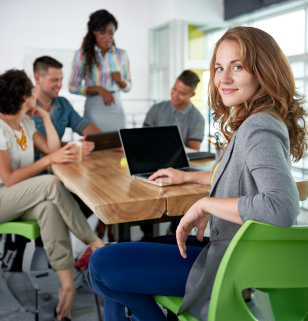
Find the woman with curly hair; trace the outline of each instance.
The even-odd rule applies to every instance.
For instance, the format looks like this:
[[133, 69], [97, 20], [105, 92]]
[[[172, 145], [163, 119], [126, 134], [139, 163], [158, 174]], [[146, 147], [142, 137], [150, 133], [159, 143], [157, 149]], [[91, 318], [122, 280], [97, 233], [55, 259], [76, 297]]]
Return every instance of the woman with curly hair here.
[[[75, 236], [90, 246], [92, 251], [105, 245], [103, 241], [92, 231], [78, 205], [69, 192], [54, 175], [36, 176], [53, 163], [75, 162], [80, 153], [72, 149], [72, 145], [67, 145], [61, 148], [59, 137], [53, 125], [47, 112], [36, 104], [36, 98], [32, 83], [23, 70], [9, 70], [0, 76], [0, 204], [0, 224], [18, 219], [27, 220], [37, 220], [40, 227], [42, 241], [52, 268], [57, 271], [61, 284], [59, 292], [59, 302], [54, 312], [57, 320], [69, 321], [75, 293], [73, 274], [74, 259], [67, 231], [68, 227]], [[32, 116], [42, 117], [46, 131], [46, 137], [37, 132]], [[47, 155], [34, 163], [34, 146]]]
[[[153, 294], [172, 296], [185, 296], [182, 305], [178, 313], [185, 311], [198, 320], [203, 321], [207, 320], [210, 296], [216, 273], [222, 258], [230, 242], [243, 223], [249, 219], [283, 227], [289, 227], [294, 224], [299, 213], [299, 199], [297, 187], [291, 174], [291, 157], [297, 162], [304, 156], [307, 149], [307, 132], [303, 97], [296, 91], [294, 79], [290, 65], [275, 40], [268, 34], [262, 30], [250, 27], [237, 27], [227, 31], [217, 43], [210, 66], [209, 105], [214, 113], [214, 118], [227, 142], [224, 152], [214, 165], [212, 171], [200, 173], [186, 173], [171, 168], [159, 170], [148, 179], [161, 183], [178, 184], [193, 182], [205, 185], [211, 185], [211, 194], [192, 205], [181, 220], [176, 232], [178, 247], [174, 245], [147, 243], [124, 243], [100, 249], [93, 254], [90, 260], [90, 270], [93, 290], [105, 298], [105, 321], [125, 321], [125, 306], [129, 308], [132, 321], [166, 321], [167, 319], [152, 298]], [[189, 233], [195, 226], [198, 230], [197, 239], [201, 241], [206, 227], [210, 220], [211, 241], [204, 249], [185, 245]]]
[[72, 70], [69, 82], [69, 91], [74, 94], [87, 96], [85, 106], [84, 117], [94, 123], [103, 131], [112, 131], [117, 130], [126, 126], [125, 116], [122, 104], [120, 91], [127, 92], [131, 89], [131, 85], [130, 71], [128, 57], [125, 51], [116, 47], [114, 40], [114, 34], [118, 27], [118, 23], [112, 14], [105, 10], [100, 10], [91, 14], [88, 23], [88, 31], [83, 40], [82, 46], [76, 53], [72, 66]]

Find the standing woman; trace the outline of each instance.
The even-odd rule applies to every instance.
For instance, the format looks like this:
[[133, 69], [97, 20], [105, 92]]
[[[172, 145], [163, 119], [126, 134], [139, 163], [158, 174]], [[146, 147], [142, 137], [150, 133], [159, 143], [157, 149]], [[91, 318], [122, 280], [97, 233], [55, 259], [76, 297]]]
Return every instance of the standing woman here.
[[72, 66], [72, 70], [69, 82], [69, 91], [74, 94], [87, 96], [85, 107], [84, 117], [94, 123], [103, 131], [115, 131], [126, 126], [125, 114], [123, 109], [120, 91], [127, 92], [131, 89], [131, 81], [128, 57], [124, 50], [116, 48], [114, 40], [114, 34], [118, 27], [118, 23], [112, 14], [105, 10], [100, 10], [91, 14], [88, 24], [88, 31], [83, 41], [81, 48], [76, 53]]

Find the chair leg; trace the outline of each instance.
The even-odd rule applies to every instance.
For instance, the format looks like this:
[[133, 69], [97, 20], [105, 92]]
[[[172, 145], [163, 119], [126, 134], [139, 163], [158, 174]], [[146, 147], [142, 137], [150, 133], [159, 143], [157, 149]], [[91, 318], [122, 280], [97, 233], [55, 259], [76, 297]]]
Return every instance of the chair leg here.
[[35, 293], [36, 297], [35, 302], [36, 300], [35, 306], [35, 310], [36, 308], [35, 313], [35, 321], [39, 321], [39, 317], [38, 304], [38, 291], [36, 288]]
[[103, 317], [101, 311], [99, 300], [99, 296], [93, 291], [92, 286], [90, 280], [89, 274], [89, 270], [87, 269], [83, 271], [82, 272], [88, 285], [92, 291], [95, 297], [95, 303], [97, 311], [98, 319], [98, 321], [103, 321]]
[[101, 321], [103, 321], [103, 317], [102, 317], [100, 305], [98, 296], [95, 292], [94, 294], [95, 298], [95, 302], [98, 316], [98, 320]]

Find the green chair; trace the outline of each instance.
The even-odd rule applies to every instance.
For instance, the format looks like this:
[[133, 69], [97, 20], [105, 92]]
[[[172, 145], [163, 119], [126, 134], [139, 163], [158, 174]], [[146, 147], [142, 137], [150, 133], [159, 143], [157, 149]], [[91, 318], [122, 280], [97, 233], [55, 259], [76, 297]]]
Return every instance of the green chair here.
[[[39, 319], [38, 302], [38, 291], [42, 286], [42, 282], [46, 284], [46, 277], [50, 278], [51, 276], [53, 279], [53, 283], [59, 283], [58, 278], [55, 271], [52, 270], [48, 265], [48, 259], [44, 249], [37, 247], [33, 255], [30, 269], [29, 274], [30, 279], [33, 286], [36, 292], [35, 315], [35, 320], [38, 321]], [[8, 222], [0, 224], [0, 234], [11, 234], [20, 235], [32, 240], [37, 239], [40, 235], [40, 229], [36, 220], [30, 221], [16, 221]]]
[[[42, 247], [37, 247], [34, 252], [32, 259], [29, 273], [29, 277], [33, 286], [35, 290], [36, 297], [35, 310], [35, 321], [39, 321], [38, 298], [38, 291], [43, 288], [48, 288], [50, 292], [52, 288], [53, 289], [58, 289], [60, 285], [59, 279], [56, 271], [53, 271], [49, 264], [49, 262], [45, 251]], [[40, 237], [40, 229], [36, 220], [30, 221], [16, 221], [8, 222], [0, 224], [0, 234], [11, 234], [20, 235], [32, 240], [34, 240]], [[101, 314], [99, 299], [97, 294], [93, 294], [95, 295], [95, 302], [97, 310], [98, 316], [98, 320], [103, 320]], [[90, 285], [89, 278], [88, 280]]]
[[39, 237], [40, 235], [40, 230], [36, 220], [32, 220], [34, 221], [18, 221], [8, 222], [0, 224], [0, 234], [14, 234], [23, 236], [29, 239], [35, 239]]
[[[242, 296], [243, 289], [253, 287], [268, 294], [273, 314], [276, 321], [308, 321], [308, 274], [307, 270], [308, 262], [308, 227], [297, 227], [283, 228], [249, 220], [240, 229], [232, 240], [222, 260], [216, 276], [210, 302], [208, 321], [257, 321], [249, 310]], [[174, 297], [154, 296], [155, 301], [176, 314], [183, 298]], [[183, 316], [179, 316], [180, 321], [196, 321], [196, 319], [184, 313]]]

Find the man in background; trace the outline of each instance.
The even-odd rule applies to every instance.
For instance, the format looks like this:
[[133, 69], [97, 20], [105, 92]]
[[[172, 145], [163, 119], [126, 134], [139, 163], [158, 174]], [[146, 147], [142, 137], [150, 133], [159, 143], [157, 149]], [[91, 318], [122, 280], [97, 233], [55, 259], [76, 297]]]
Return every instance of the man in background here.
[[[70, 127], [75, 132], [82, 136], [89, 134], [99, 133], [102, 132], [97, 126], [79, 115], [74, 109], [67, 99], [63, 97], [59, 97], [59, 92], [62, 87], [63, 74], [62, 69], [63, 65], [53, 58], [46, 56], [35, 59], [33, 65], [33, 69], [35, 81], [35, 90], [37, 98], [37, 104], [48, 112], [61, 141], [64, 134], [66, 127]], [[46, 135], [45, 129], [42, 120], [38, 117], [34, 117], [37, 129], [41, 134]], [[90, 153], [90, 151], [94, 149], [93, 143], [87, 142], [83, 140], [83, 154], [86, 155]]]
[[[63, 73], [62, 70], [63, 65], [52, 57], [44, 56], [36, 59], [33, 64], [33, 68], [35, 83], [35, 91], [37, 98], [37, 104], [47, 111], [49, 114], [52, 122], [61, 140], [67, 127], [70, 127], [75, 132], [83, 136], [82, 143], [83, 155], [88, 155], [94, 148], [94, 142], [85, 141], [85, 136], [89, 134], [101, 133], [102, 132], [97, 126], [86, 119], [80, 116], [66, 98], [58, 96], [62, 86]], [[92, 214], [92, 210], [76, 195], [72, 194], [78, 203], [82, 211], [87, 218]], [[38, 117], [33, 117], [38, 131], [45, 136], [46, 136], [45, 128], [42, 119]], [[105, 231], [105, 224], [99, 220], [96, 230], [97, 235], [102, 238]], [[114, 241], [113, 237], [112, 224], [109, 227], [108, 237], [110, 242]], [[37, 154], [35, 158], [39, 158]]]
[[176, 80], [174, 85], [171, 90], [171, 100], [165, 101], [154, 105], [148, 112], [144, 121], [144, 127], [151, 126], [162, 126], [177, 125], [182, 135], [183, 141], [186, 146], [195, 150], [199, 150], [202, 141], [204, 137], [205, 123], [204, 118], [197, 108], [194, 107], [190, 100], [195, 94], [195, 90], [200, 80], [198, 76], [193, 72], [189, 70], [185, 70]]
[[[200, 80], [198, 76], [193, 72], [189, 70], [184, 70], [176, 80], [174, 85], [171, 90], [171, 100], [165, 101], [154, 105], [148, 112], [144, 121], [143, 127], [166, 126], [177, 125], [181, 133], [185, 146], [198, 151], [204, 137], [205, 126], [205, 122], [204, 118], [197, 108], [194, 107], [190, 100], [195, 94], [195, 90]], [[141, 241], [148, 241], [152, 239], [153, 235], [153, 224], [147, 224], [145, 225], [141, 225], [141, 230], [145, 233]], [[179, 221], [175, 221], [170, 224], [168, 234], [175, 234]]]

